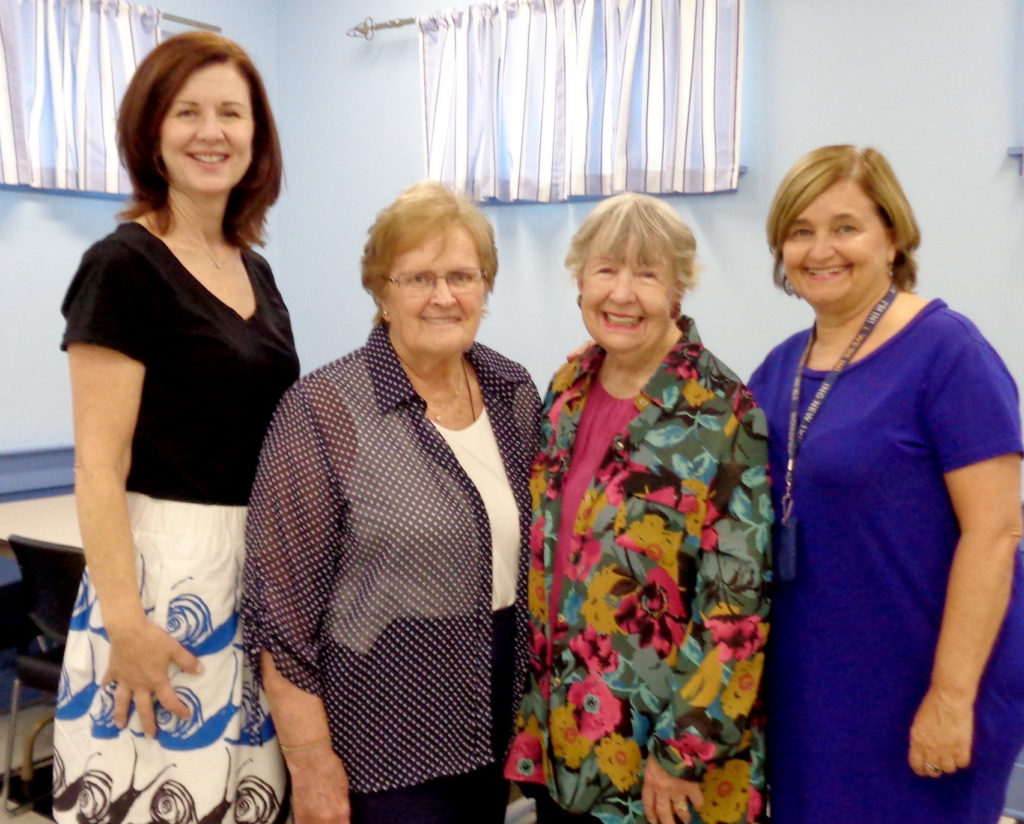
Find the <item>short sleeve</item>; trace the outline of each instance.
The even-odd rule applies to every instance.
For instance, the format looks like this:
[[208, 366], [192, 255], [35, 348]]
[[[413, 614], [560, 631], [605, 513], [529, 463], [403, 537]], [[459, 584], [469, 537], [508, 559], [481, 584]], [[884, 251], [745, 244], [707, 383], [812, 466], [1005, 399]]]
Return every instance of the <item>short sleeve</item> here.
[[86, 252], [67, 292], [61, 310], [67, 322], [61, 346], [64, 351], [72, 343], [89, 343], [110, 348], [144, 363], [151, 349], [153, 315], [150, 309], [153, 301], [149, 293], [153, 286], [153, 278], [148, 276], [148, 265], [142, 257], [116, 240], [109, 238], [96, 244]]
[[925, 425], [944, 473], [1004, 454], [1020, 453], [1022, 449], [1018, 391], [1014, 381], [1003, 361], [974, 325], [964, 317], [950, 313], [956, 336], [943, 347], [932, 362], [922, 404]]

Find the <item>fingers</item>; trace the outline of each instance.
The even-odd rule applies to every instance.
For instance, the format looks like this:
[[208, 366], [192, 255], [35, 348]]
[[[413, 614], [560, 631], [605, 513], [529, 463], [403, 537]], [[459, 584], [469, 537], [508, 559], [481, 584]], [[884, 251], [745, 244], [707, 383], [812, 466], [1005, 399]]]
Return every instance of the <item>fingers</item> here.
[[152, 738], [156, 736], [157, 728], [153, 704], [152, 697], [148, 690], [138, 689], [133, 694], [133, 700], [135, 707], [143, 732], [147, 737]]
[[190, 711], [178, 696], [169, 680], [167, 680], [156, 689], [155, 694], [155, 698], [165, 709], [183, 720], [188, 720], [191, 715]]
[[202, 674], [203, 670], [203, 665], [199, 658], [190, 652], [183, 646], [179, 644], [172, 652], [171, 659], [182, 671], [195, 675]]
[[[115, 703], [114, 712], [114, 720], [116, 725], [119, 729], [123, 729], [127, 724], [132, 702], [132, 691], [127, 685], [119, 683], [116, 687], [114, 693], [114, 699]], [[108, 683], [105, 679], [104, 683]]]

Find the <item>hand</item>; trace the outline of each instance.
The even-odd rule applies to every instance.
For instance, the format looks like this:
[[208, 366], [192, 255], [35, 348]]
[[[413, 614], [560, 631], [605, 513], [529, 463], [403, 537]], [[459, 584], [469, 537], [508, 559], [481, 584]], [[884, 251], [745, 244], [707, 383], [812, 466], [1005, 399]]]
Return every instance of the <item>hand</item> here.
[[117, 630], [107, 626], [110, 642], [110, 655], [107, 669], [101, 681], [104, 685], [116, 680], [114, 720], [119, 729], [127, 725], [133, 701], [144, 733], [153, 738], [157, 732], [154, 708], [154, 697], [166, 710], [183, 719], [190, 718], [190, 711], [175, 693], [169, 677], [169, 666], [172, 662], [185, 672], [196, 674], [203, 670], [198, 658], [183, 647], [177, 640], [148, 620], [142, 619], [140, 623]]
[[687, 824], [691, 821], [691, 805], [694, 810], [699, 810], [703, 805], [704, 800], [699, 784], [672, 776], [660, 766], [653, 755], [649, 755], [645, 765], [642, 798], [645, 815], [651, 824], [676, 824], [676, 818]]
[[[970, 765], [974, 718], [973, 702], [968, 699], [958, 698], [933, 687], [928, 690], [916, 713], [911, 727], [908, 760], [911, 768], [919, 776], [936, 778], [944, 774], [951, 774]], [[928, 765], [939, 769], [930, 769]]]
[[291, 780], [294, 824], [350, 824], [351, 816], [349, 797], [349, 784], [346, 771], [340, 758], [325, 743], [323, 747], [299, 753], [285, 754]]

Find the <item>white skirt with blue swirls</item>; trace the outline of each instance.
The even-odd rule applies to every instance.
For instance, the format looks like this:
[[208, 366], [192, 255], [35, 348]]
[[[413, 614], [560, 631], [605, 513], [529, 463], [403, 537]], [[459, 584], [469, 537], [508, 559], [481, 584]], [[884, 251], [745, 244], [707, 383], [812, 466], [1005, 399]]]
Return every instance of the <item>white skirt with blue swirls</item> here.
[[129, 492], [128, 499], [142, 601], [149, 619], [166, 630], [203, 661], [202, 675], [190, 675], [171, 665], [171, 681], [178, 696], [192, 711], [186, 722], [157, 705], [158, 735], [146, 739], [134, 711], [127, 727], [120, 731], [113, 722], [113, 685], [100, 685], [108, 663], [109, 645], [95, 591], [86, 571], [76, 603], [64, 661], [55, 723], [53, 815], [58, 824], [217, 824], [273, 824], [285, 817], [286, 772], [263, 694], [256, 686], [242, 649], [238, 607], [244, 550], [245, 508], [167, 501]]

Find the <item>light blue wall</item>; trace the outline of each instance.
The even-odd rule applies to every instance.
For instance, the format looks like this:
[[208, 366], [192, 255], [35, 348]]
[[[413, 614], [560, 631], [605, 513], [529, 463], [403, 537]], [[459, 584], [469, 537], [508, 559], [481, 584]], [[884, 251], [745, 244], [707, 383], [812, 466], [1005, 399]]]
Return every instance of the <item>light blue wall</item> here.
[[[749, 168], [736, 193], [670, 200], [696, 231], [704, 279], [684, 308], [697, 318], [706, 343], [742, 375], [748, 375], [771, 345], [810, 321], [806, 307], [773, 291], [762, 226], [775, 185], [797, 156], [825, 142], [873, 144], [885, 152], [903, 181], [923, 229], [919, 293], [940, 297], [978, 322], [1024, 385], [1024, 182], [1005, 150], [1024, 141], [1024, 0], [991, 0], [984, 4], [933, 4], [918, 0], [747, 0], [742, 159]], [[414, 27], [378, 33], [371, 42], [345, 37], [344, 31], [370, 13], [377, 19], [426, 13], [438, 7], [432, 0], [166, 0], [164, 10], [213, 22], [248, 48], [267, 77], [285, 148], [287, 188], [272, 217], [269, 256], [291, 309], [305, 372], [361, 344], [368, 330], [373, 306], [359, 285], [358, 262], [366, 232], [377, 211], [424, 173], [417, 40]], [[0, 452], [65, 444], [71, 440], [64, 360], [56, 348], [61, 326], [55, 307], [82, 250], [110, 227], [113, 203], [0, 191], [0, 342], [5, 346], [0, 381], [9, 394], [0, 419]], [[502, 267], [480, 339], [528, 365], [540, 385], [584, 332], [561, 264], [570, 236], [593, 204], [487, 207], [497, 232]]]

